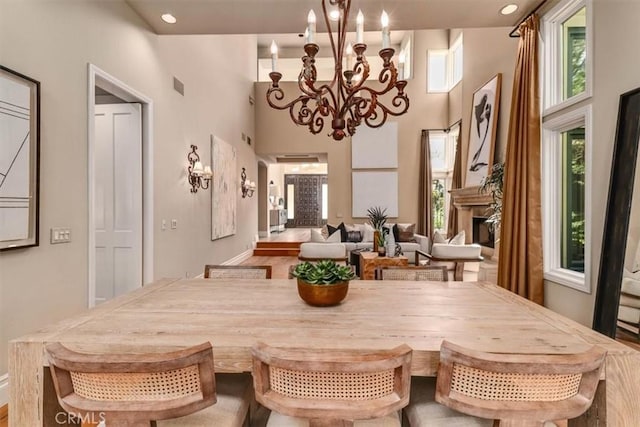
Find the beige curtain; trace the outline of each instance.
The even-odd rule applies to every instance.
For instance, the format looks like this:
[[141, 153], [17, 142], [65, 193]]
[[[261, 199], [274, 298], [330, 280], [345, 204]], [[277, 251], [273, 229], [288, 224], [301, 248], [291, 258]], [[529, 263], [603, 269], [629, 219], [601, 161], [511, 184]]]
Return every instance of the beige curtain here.
[[[456, 143], [456, 151], [453, 170], [452, 174], [451, 189], [458, 189], [462, 187], [462, 170], [461, 135], [459, 131]], [[455, 236], [458, 232], [458, 211], [450, 199], [450, 205], [448, 218], [447, 235], [449, 237]], [[461, 124], [458, 124], [459, 129], [461, 129]]]
[[538, 48], [538, 38], [539, 20], [535, 13], [519, 27], [520, 38], [518, 55], [515, 69], [509, 128], [506, 151], [503, 202], [500, 240], [498, 280], [499, 285], [539, 304], [544, 304], [542, 237], [541, 207], [540, 146], [540, 110]]
[[430, 152], [429, 137], [429, 130], [422, 130], [421, 138], [420, 159], [419, 203], [420, 213], [418, 221], [418, 233], [427, 236], [431, 237], [433, 232], [432, 194], [432, 176]]

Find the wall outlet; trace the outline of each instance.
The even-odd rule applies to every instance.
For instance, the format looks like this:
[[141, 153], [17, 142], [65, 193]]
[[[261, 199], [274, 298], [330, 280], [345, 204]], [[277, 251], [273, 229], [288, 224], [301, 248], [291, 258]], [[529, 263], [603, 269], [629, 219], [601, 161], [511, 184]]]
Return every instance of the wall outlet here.
[[50, 244], [69, 243], [71, 240], [71, 232], [70, 228], [66, 228], [54, 227], [56, 228], [51, 228], [50, 233]]

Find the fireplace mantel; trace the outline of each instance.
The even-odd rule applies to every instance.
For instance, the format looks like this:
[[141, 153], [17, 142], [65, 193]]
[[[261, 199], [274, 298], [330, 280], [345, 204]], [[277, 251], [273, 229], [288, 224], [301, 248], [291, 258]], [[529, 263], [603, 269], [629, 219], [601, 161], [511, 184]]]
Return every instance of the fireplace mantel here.
[[471, 208], [475, 206], [484, 206], [488, 207], [492, 201], [492, 198], [490, 194], [481, 192], [480, 187], [476, 186], [474, 187], [468, 187], [457, 189], [452, 189], [450, 192], [454, 206], [459, 209], [462, 208]]

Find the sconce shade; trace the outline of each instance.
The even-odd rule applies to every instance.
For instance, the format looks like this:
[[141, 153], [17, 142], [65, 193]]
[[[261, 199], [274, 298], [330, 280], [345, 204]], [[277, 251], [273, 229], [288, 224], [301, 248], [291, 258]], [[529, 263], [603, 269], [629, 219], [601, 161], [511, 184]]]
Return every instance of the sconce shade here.
[[200, 161], [196, 161], [194, 166], [193, 169], [193, 173], [196, 175], [202, 175], [204, 171], [202, 163]]

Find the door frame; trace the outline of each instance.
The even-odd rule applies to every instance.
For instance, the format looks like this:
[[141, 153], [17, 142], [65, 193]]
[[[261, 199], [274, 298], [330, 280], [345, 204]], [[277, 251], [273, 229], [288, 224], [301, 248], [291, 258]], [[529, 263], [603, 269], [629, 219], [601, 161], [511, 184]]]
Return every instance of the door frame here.
[[96, 265], [94, 228], [95, 224], [94, 202], [95, 194], [94, 184], [95, 176], [94, 154], [95, 150], [95, 85], [128, 102], [136, 102], [141, 104], [142, 108], [142, 239], [142, 284], [152, 282], [154, 265], [153, 254], [154, 241], [153, 232], [154, 228], [153, 217], [153, 100], [92, 64], [88, 62], [88, 139], [88, 152], [87, 156], [88, 172], [87, 182], [88, 186], [88, 307], [94, 307], [96, 284], [95, 269]]

